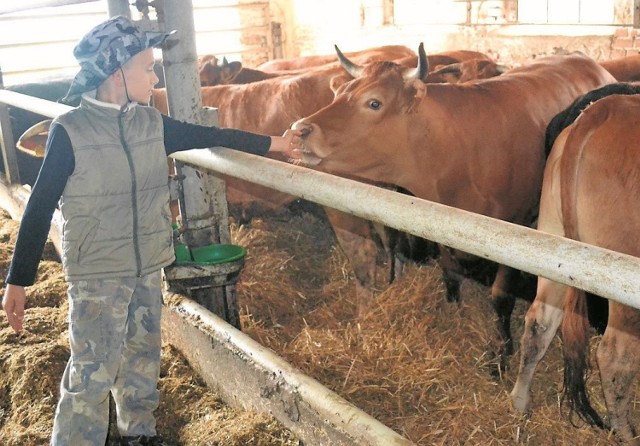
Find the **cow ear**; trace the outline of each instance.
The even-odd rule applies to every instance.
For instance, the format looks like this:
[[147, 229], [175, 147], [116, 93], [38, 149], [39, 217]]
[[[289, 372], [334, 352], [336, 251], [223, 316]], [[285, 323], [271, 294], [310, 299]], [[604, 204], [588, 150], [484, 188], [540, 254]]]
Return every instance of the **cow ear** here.
[[221, 71], [221, 76], [223, 79], [223, 83], [229, 83], [236, 78], [242, 69], [242, 64], [238, 61], [234, 61], [230, 63], [227, 62], [223, 67]]

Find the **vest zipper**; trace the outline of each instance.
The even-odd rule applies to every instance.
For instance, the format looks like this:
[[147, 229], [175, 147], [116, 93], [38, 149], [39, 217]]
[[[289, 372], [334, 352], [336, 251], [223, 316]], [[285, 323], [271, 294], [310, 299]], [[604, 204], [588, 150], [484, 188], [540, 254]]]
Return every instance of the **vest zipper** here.
[[128, 105], [124, 105], [120, 110], [118, 124], [119, 124], [120, 140], [129, 165], [131, 176], [131, 189], [132, 215], [133, 243], [135, 256], [137, 277], [140, 277], [142, 273], [142, 266], [139, 243], [138, 236], [138, 223], [137, 192], [136, 194], [137, 186], [135, 168], [128, 144], [127, 143], [124, 136], [124, 126], [123, 121], [125, 109]]

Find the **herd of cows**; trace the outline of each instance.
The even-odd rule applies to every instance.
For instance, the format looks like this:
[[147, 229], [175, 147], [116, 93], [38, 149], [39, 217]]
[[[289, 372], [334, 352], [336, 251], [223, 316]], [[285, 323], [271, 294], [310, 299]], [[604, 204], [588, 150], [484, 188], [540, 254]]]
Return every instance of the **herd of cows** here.
[[[281, 134], [292, 126], [302, 131], [304, 144], [303, 165], [488, 216], [640, 257], [640, 208], [633, 202], [640, 194], [640, 87], [632, 82], [640, 79], [640, 55], [599, 62], [579, 53], [540, 58], [511, 70], [478, 51], [455, 51], [426, 55], [421, 44], [417, 53], [407, 47], [394, 45], [343, 54], [305, 57], [268, 62], [254, 69], [209, 56], [200, 59], [202, 105], [219, 108], [219, 125], [267, 134]], [[518, 378], [511, 395], [514, 407], [524, 413], [531, 409], [530, 388], [535, 369], [556, 333], [561, 328], [565, 358], [565, 395], [575, 413], [593, 425], [611, 428], [624, 441], [638, 441], [632, 419], [630, 390], [640, 365], [640, 311], [597, 297], [543, 278], [537, 279], [503, 265], [496, 265], [464, 254], [326, 207], [328, 219], [353, 268], [357, 286], [356, 294], [360, 307], [365, 309], [373, 298], [379, 240], [389, 254], [390, 280], [402, 271], [403, 263], [437, 257], [442, 267], [449, 301], [459, 300], [460, 279], [471, 276], [490, 285], [503, 347], [499, 354], [504, 358], [514, 352], [510, 324], [516, 297], [534, 299], [526, 315]], [[595, 314], [605, 318], [603, 336], [596, 352], [608, 414], [608, 426], [590, 405], [584, 382], [588, 361], [589, 324]], [[290, 196], [228, 177], [228, 202], [277, 208], [295, 199]], [[53, 101], [65, 95], [68, 79], [45, 85], [31, 84], [10, 89]], [[14, 134], [19, 135], [40, 118], [15, 109], [11, 110]], [[19, 161], [23, 183], [33, 183], [40, 161], [21, 154]], [[154, 90], [153, 105], [167, 114], [166, 89]]]

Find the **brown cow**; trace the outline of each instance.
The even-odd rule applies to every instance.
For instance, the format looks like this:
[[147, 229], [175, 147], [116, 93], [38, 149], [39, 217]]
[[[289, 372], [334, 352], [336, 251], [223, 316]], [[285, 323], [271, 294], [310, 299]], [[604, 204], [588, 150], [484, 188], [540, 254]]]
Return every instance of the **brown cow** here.
[[[640, 256], [640, 208], [637, 203], [640, 192], [640, 130], [637, 120], [640, 115], [640, 96], [613, 95], [595, 102], [585, 110], [575, 122], [564, 130], [556, 140], [545, 170], [541, 200], [538, 230], [635, 256]], [[544, 355], [557, 330], [561, 325], [565, 362], [565, 394], [572, 408], [587, 422], [604, 427], [602, 420], [589, 403], [584, 380], [588, 364], [588, 343], [590, 337], [584, 292], [540, 277], [536, 299], [526, 314], [525, 328], [521, 343], [521, 360], [519, 374], [511, 395], [515, 408], [523, 412], [529, 411], [531, 403], [530, 388], [535, 368]], [[640, 366], [640, 311], [610, 300], [607, 327], [597, 349], [597, 360], [611, 428], [625, 441], [640, 444], [631, 419], [633, 391], [632, 386]]]
[[[310, 68], [305, 75], [291, 77], [289, 81], [272, 79], [262, 85], [256, 84], [252, 87], [228, 87], [216, 89], [202, 88], [203, 104], [220, 108], [220, 125], [264, 133], [279, 134], [289, 127], [291, 117], [286, 112], [288, 108], [292, 111], [298, 110], [298, 118], [311, 113], [330, 103], [334, 95], [329, 89], [328, 79], [335, 74], [344, 72], [340, 63]], [[342, 248], [350, 259], [356, 276], [356, 293], [359, 300], [366, 301], [372, 299], [375, 280], [375, 263], [358, 259], [376, 257], [377, 247], [369, 222], [333, 209], [327, 209], [327, 214]], [[242, 207], [246, 209], [250, 207], [275, 209], [289, 202], [294, 197], [271, 191], [270, 189], [228, 178], [228, 198], [230, 203], [242, 203]], [[465, 57], [479, 56], [482, 58], [459, 62], [457, 67], [464, 81], [475, 73], [480, 76], [474, 68], [485, 61], [496, 67], [494, 63], [480, 53], [468, 51], [455, 51], [428, 56], [429, 60], [440, 61], [447, 60], [456, 61]], [[398, 252], [391, 247], [388, 251], [391, 258], [389, 274], [389, 281], [393, 280], [396, 273], [396, 266], [400, 270], [401, 264], [394, 255]], [[444, 81], [443, 75], [429, 76], [426, 81], [436, 80], [440, 82]], [[455, 300], [457, 281], [449, 292]], [[279, 105], [281, 112], [273, 108], [273, 104], [285, 104], [285, 100], [287, 105]], [[457, 80], [455, 77], [448, 77], [448, 81]], [[351, 77], [341, 78], [342, 83]], [[379, 52], [370, 57], [380, 57]], [[412, 63], [416, 66], [417, 56]]]
[[640, 54], [637, 54], [600, 62], [600, 65], [604, 67], [608, 71], [620, 82], [640, 81]]
[[[452, 50], [426, 55], [429, 67], [444, 66], [474, 59], [494, 61], [493, 59], [484, 53], [467, 50]], [[394, 61], [401, 65], [407, 67], [411, 67], [415, 68], [418, 64], [418, 55], [411, 55]], [[355, 60], [351, 62], [357, 63]]]
[[[409, 69], [390, 62], [374, 62], [360, 67], [341, 56], [345, 68], [356, 78], [340, 87], [332, 104], [297, 122], [294, 127], [305, 132], [305, 154], [303, 162], [320, 170], [361, 179], [370, 182], [397, 185], [418, 197], [520, 224], [529, 224], [536, 212], [544, 163], [544, 131], [549, 120], [583, 93], [616, 80], [605, 70], [587, 56], [579, 54], [546, 58], [530, 65], [514, 69], [499, 77], [460, 84], [425, 84], [421, 81], [429, 70], [422, 44], [419, 50], [420, 59], [416, 69]], [[499, 327], [506, 353], [512, 353], [510, 318], [514, 303], [511, 287], [512, 270], [503, 266], [499, 268], [491, 290], [499, 317]], [[454, 258], [443, 249], [441, 261], [446, 278], [456, 280]], [[359, 302], [365, 309], [371, 302]]]
[[[434, 67], [433, 75], [425, 80], [430, 83], [452, 83], [465, 82], [469, 80], [493, 77], [503, 73], [507, 68], [494, 62], [487, 56], [478, 52], [457, 50], [427, 56], [430, 67]], [[241, 62], [235, 61], [229, 63], [225, 57], [220, 65], [217, 58], [210, 56], [200, 59], [199, 70], [201, 86], [211, 86], [227, 84], [245, 84], [282, 76], [303, 74], [312, 70], [323, 70], [334, 68], [338, 69], [341, 65], [338, 61], [317, 66], [311, 66], [295, 70], [265, 71], [243, 67]], [[376, 50], [367, 57], [368, 62], [376, 60], [386, 60], [395, 61], [402, 65], [415, 67], [417, 63], [417, 55], [397, 58], [397, 52], [391, 51], [386, 54], [382, 51]]]
[[235, 61], [229, 63], [225, 57], [221, 65], [219, 65], [217, 60], [209, 60], [199, 65], [199, 71], [201, 86], [212, 86], [228, 84], [242, 84], [255, 82], [284, 75], [301, 74], [300, 72], [292, 71], [269, 72], [253, 69], [243, 67], [241, 62]]
[[[303, 74], [313, 70], [324, 71], [334, 69], [338, 72], [342, 72], [340, 63], [335, 56], [311, 56], [300, 58], [296, 61], [297, 69], [271, 70], [244, 68], [240, 61], [229, 62], [224, 57], [221, 66], [215, 57], [201, 60], [199, 66], [201, 86], [213, 86], [227, 84], [239, 84], [255, 82], [276, 77]], [[405, 47], [397, 46], [383, 46], [357, 52], [357, 58], [364, 61], [385, 60], [394, 60], [411, 58], [417, 60], [414, 52]], [[325, 58], [330, 57], [329, 62], [318, 64], [318, 58]], [[302, 61], [307, 61], [309, 65], [304, 65]]]
[[[268, 72], [290, 70], [307, 69], [311, 67], [337, 62], [337, 58], [335, 54], [332, 55], [319, 55], [303, 56], [295, 58], [277, 59], [268, 61], [258, 66], [257, 69]], [[346, 54], [358, 63], [365, 63], [374, 60], [393, 60], [411, 56], [416, 56], [414, 52], [405, 46], [399, 45], [386, 45], [348, 53]]]
[[[298, 119], [314, 112], [332, 101], [333, 95], [330, 85], [332, 78], [342, 79], [342, 83], [351, 78], [340, 68], [324, 69], [296, 76], [281, 77], [248, 84], [231, 84], [202, 88], [201, 93], [203, 106], [218, 107], [218, 125], [271, 135], [280, 135]], [[254, 184], [228, 177], [227, 182], [228, 201], [239, 205], [244, 209], [251, 207], [262, 209], [277, 209], [294, 199], [290, 195], [282, 193]], [[152, 103], [163, 113], [167, 113], [166, 89], [154, 89]]]

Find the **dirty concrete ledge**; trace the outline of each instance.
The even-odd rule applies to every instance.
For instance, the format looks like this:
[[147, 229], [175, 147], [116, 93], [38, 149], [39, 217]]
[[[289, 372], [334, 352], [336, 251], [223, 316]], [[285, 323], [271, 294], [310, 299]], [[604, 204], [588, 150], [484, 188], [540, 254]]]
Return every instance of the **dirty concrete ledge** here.
[[[164, 300], [170, 303], [164, 308], [162, 324], [163, 339], [178, 349], [187, 359], [192, 369], [231, 406], [269, 414], [294, 433], [308, 446], [409, 446], [414, 444], [292, 366], [269, 349], [261, 345], [208, 310], [185, 296], [173, 293], [167, 293]], [[20, 220], [31, 192], [23, 186], [11, 185], [0, 175], [0, 207], [6, 209], [13, 219]], [[49, 234], [59, 254], [62, 227], [60, 214], [55, 212]]]
[[163, 314], [163, 339], [178, 349], [187, 359], [192, 369], [230, 405], [271, 415], [300, 438], [305, 445], [330, 446], [408, 446], [414, 444], [408, 440], [290, 365], [271, 350], [261, 345], [214, 314], [187, 297], [175, 294], [167, 294], [164, 299], [168, 303]]

